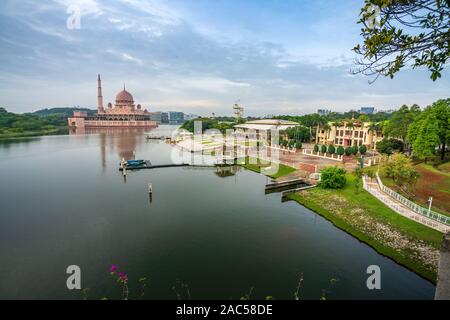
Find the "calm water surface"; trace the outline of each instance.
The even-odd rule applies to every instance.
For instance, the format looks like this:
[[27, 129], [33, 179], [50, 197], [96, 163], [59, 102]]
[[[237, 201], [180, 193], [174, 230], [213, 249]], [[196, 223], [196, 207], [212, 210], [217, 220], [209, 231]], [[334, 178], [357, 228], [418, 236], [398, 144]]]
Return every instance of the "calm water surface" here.
[[[239, 298], [254, 287], [253, 298], [263, 298], [270, 295], [278, 299], [292, 299], [299, 276], [303, 273], [304, 280], [300, 295], [306, 299], [319, 299], [324, 292], [328, 299], [434, 298], [434, 285], [377, 253], [311, 211], [293, 202], [281, 203], [280, 194], [264, 195], [265, 176], [242, 170], [232, 176], [220, 177], [214, 169], [174, 168], [129, 172], [125, 181], [118, 171], [118, 163], [123, 157], [129, 159], [136, 151], [136, 158], [149, 159], [155, 164], [171, 162], [172, 147], [162, 142], [147, 141], [143, 131], [111, 131], [89, 134], [35, 138], [0, 144], [0, 298], [37, 299], [82, 299], [81, 292], [66, 290], [66, 267], [75, 264], [82, 268], [82, 288], [89, 288], [87, 298], [120, 298], [120, 290], [109, 274], [109, 266], [116, 264], [129, 275], [130, 299], [140, 294], [138, 279], [147, 277], [146, 299], [175, 299], [177, 292], [183, 296], [187, 294], [181, 283], [187, 284], [192, 298]], [[366, 287], [366, 267], [373, 264], [380, 265], [382, 272], [382, 290], [369, 291]], [[151, 203], [147, 192], [147, 184], [153, 182], [154, 194]], [[333, 285], [329, 284], [331, 279], [339, 280]]]

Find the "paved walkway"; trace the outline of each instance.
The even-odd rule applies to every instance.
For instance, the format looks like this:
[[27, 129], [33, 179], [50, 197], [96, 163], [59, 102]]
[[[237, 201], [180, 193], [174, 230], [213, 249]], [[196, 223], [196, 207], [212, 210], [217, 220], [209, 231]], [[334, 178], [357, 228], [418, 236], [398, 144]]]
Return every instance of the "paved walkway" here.
[[450, 232], [450, 227], [446, 225], [441, 223], [419, 214], [409, 208], [395, 199], [394, 199], [387, 194], [381, 190], [379, 185], [376, 181], [372, 181], [368, 178], [366, 178], [366, 190], [368, 191], [377, 198], [393, 210], [401, 215], [418, 222], [429, 227], [444, 233]]

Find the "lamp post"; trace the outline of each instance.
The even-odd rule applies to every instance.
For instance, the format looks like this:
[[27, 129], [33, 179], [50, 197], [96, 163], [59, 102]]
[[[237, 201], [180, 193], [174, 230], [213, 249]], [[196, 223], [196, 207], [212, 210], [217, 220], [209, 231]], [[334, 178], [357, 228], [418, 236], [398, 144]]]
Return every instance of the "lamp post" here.
[[430, 196], [427, 202], [429, 202], [429, 205], [428, 214], [430, 214], [432, 205], [432, 200], [433, 200], [432, 196]]

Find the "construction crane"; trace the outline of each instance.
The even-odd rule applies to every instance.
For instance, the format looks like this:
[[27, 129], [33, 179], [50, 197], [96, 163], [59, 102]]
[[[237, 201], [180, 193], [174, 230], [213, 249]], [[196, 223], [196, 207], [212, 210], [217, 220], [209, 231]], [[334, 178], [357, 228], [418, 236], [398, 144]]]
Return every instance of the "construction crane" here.
[[242, 118], [244, 113], [244, 109], [239, 103], [240, 101], [238, 100], [233, 106], [233, 112], [236, 118], [237, 119], [238, 119]]

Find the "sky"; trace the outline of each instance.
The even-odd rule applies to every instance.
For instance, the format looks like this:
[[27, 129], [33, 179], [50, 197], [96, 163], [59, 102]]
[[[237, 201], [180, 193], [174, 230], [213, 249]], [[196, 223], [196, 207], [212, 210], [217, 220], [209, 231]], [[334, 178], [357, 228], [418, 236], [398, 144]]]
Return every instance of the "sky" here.
[[[179, 111], [201, 115], [232, 115], [232, 105], [238, 100], [245, 108], [245, 116], [261, 116], [284, 114], [299, 115], [314, 112], [320, 108], [343, 111], [372, 105], [379, 110], [395, 109], [404, 104], [418, 104], [424, 107], [438, 99], [450, 97], [450, 73], [447, 69], [441, 79], [433, 83], [425, 69], [403, 69], [394, 79], [380, 78], [373, 84], [369, 84], [370, 77], [350, 74], [356, 56], [351, 49], [360, 41], [360, 27], [357, 22], [363, 0], [165, 0], [1, 0], [0, 6], [0, 106], [12, 112], [27, 112], [43, 108], [75, 106], [97, 108], [97, 73], [102, 76], [104, 103], [114, 102], [115, 96], [125, 84], [135, 101], [151, 111]], [[67, 21], [71, 16], [73, 8], [80, 10], [80, 28], [68, 28]]]

